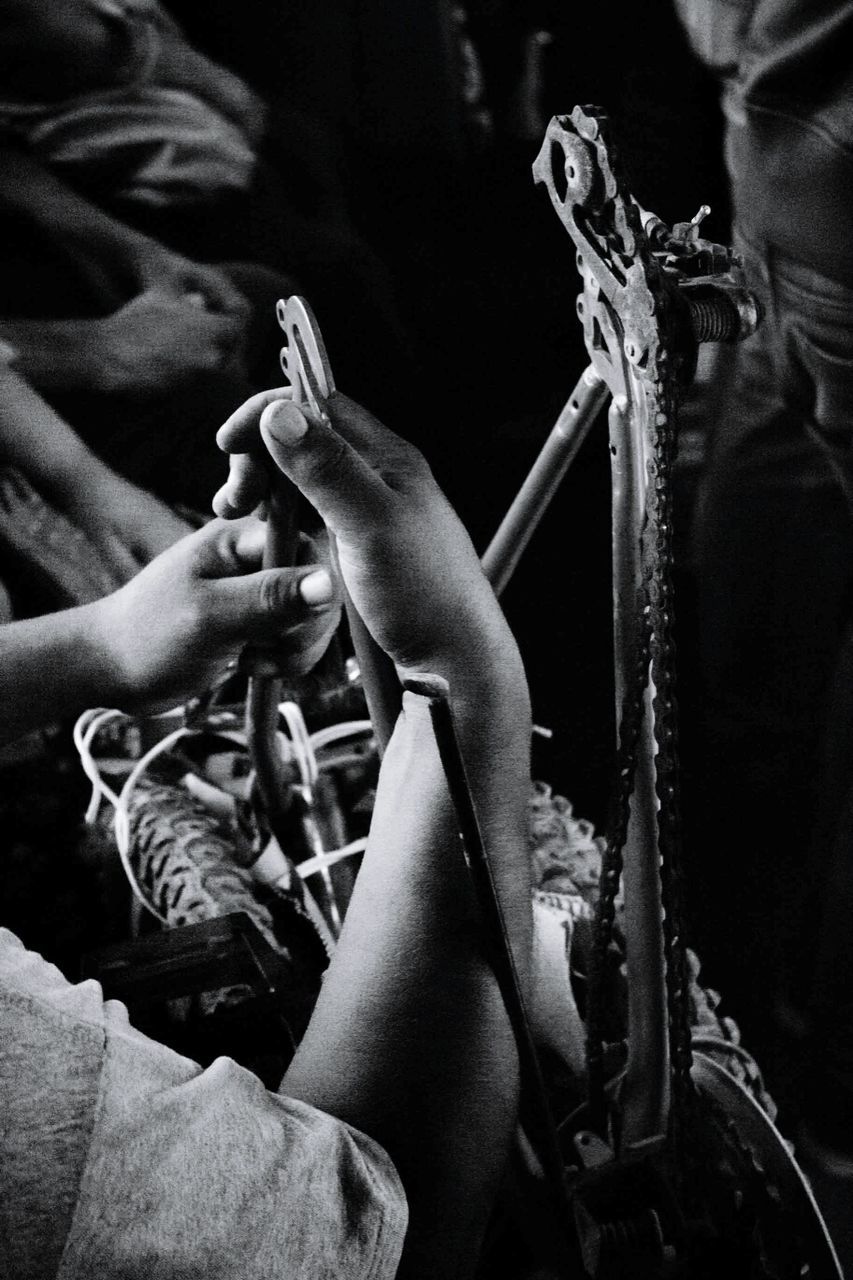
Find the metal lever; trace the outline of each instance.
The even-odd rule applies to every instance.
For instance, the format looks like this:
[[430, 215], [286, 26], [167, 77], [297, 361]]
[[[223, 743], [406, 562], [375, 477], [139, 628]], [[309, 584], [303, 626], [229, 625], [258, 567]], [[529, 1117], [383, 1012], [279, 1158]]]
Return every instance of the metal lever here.
[[[307, 301], [296, 294], [277, 303], [277, 318], [286, 335], [288, 344], [281, 354], [282, 367], [292, 386], [296, 403], [305, 405], [328, 422], [327, 402], [335, 390], [333, 374], [319, 327]], [[394, 664], [373, 639], [344, 588], [344, 602], [353, 646], [380, 755], [390, 737], [401, 706], [401, 691]], [[330, 550], [336, 570], [338, 566], [335, 538], [330, 535]]]
[[435, 740], [458, 823], [459, 838], [476, 898], [488, 958], [496, 979], [512, 1029], [519, 1058], [521, 1085], [520, 1118], [546, 1174], [565, 1247], [574, 1259], [576, 1250], [572, 1215], [557, 1132], [527, 1014], [525, 1002], [502, 909], [455, 728], [447, 680], [427, 672], [407, 678], [402, 688], [427, 700]]

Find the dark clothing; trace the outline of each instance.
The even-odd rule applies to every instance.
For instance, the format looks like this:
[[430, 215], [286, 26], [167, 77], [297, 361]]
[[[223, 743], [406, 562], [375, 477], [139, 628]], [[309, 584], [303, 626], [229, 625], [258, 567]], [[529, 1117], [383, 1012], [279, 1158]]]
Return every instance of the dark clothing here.
[[[675, 0], [698, 53], [722, 80], [726, 151], [736, 225], [748, 280], [767, 310], [756, 334], [737, 348], [720, 351], [709, 408], [710, 446], [696, 518], [696, 558], [705, 731], [706, 818], [715, 826], [699, 876], [710, 890], [697, 899], [717, 938], [714, 957], [727, 993], [738, 993], [745, 1033], [755, 1043], [755, 1029], [779, 1055], [765, 1060], [772, 1084], [790, 1075], [790, 1046], [780, 1039], [780, 1011], [798, 1007], [812, 1019], [820, 1088], [846, 1078], [848, 1112], [853, 1075], [838, 1056], [851, 1034], [853, 963], [849, 931], [838, 928], [836, 904], [850, 901], [853, 883], [849, 821], [853, 791], [853, 742], [845, 723], [853, 680], [853, 305], [853, 5], [847, 0]], [[808, 989], [816, 965], [822, 990]]]
[[711, 380], [721, 419], [712, 435], [695, 519], [700, 658], [704, 697], [707, 803], [719, 835], [706, 867], [696, 869], [701, 881], [711, 881], [713, 892], [696, 895], [703, 908], [715, 901], [707, 937], [697, 940], [721, 967], [715, 976], [748, 1030], [771, 1019], [773, 997], [780, 989], [804, 999], [813, 931], [804, 927], [810, 901], [828, 860], [827, 833], [814, 848], [812, 836], [823, 792], [821, 757], [831, 684], [850, 617], [853, 558], [853, 290], [789, 258], [765, 242], [757, 245], [737, 240], [751, 284], [767, 312], [754, 337], [735, 347], [719, 346]]
[[845, 0], [695, 0], [675, 0], [697, 54], [721, 77], [727, 128], [727, 160], [733, 183], [736, 221], [751, 238], [763, 237], [791, 257], [810, 264], [830, 278], [853, 285], [853, 235], [849, 234], [853, 178], [853, 4]]

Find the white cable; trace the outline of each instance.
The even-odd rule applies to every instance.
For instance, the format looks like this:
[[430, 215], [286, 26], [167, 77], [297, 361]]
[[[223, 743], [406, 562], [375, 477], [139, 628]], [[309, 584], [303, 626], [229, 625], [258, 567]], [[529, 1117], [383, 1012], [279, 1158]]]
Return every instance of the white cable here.
[[328, 852], [323, 847], [319, 829], [311, 815], [311, 795], [320, 774], [316, 752], [318, 744], [322, 747], [355, 734], [373, 731], [370, 721], [351, 721], [327, 727], [313, 735], [309, 735], [302, 710], [297, 703], [285, 702], [280, 705], [280, 711], [287, 724], [309, 810], [302, 825], [304, 832], [316, 852], [297, 867], [303, 880], [309, 875], [319, 873], [323, 879], [333, 925], [339, 933], [342, 918], [329, 868], [340, 859], [361, 850], [363, 844], [354, 849], [348, 847], [345, 852], [335, 851]]
[[367, 844], [367, 839], [362, 837], [336, 850], [320, 853], [296, 865], [299, 876], [304, 879], [311, 875], [324, 870], [347, 857], [353, 856], [363, 852]]
[[319, 730], [310, 735], [310, 741], [315, 754], [333, 743], [346, 738], [372, 733], [373, 729], [372, 722], [366, 719], [338, 723]]
[[123, 717], [123, 713], [115, 709], [95, 708], [84, 712], [75, 723], [73, 731], [73, 741], [78, 753], [83, 771], [92, 784], [92, 794], [84, 816], [84, 821], [89, 825], [93, 824], [97, 818], [102, 799], [106, 799], [115, 807], [118, 802], [118, 796], [103, 780], [99, 769], [91, 750], [95, 737], [105, 724]]
[[99, 765], [95, 759], [92, 750], [97, 736], [106, 724], [122, 719], [122, 713], [106, 712], [94, 718], [83, 739], [84, 754], [90, 763], [92, 771], [89, 775], [93, 783], [93, 794], [84, 816], [90, 823], [94, 823], [98, 815], [101, 799], [105, 798], [115, 807], [117, 800], [117, 793], [104, 782]]
[[[95, 708], [84, 711], [73, 727], [73, 739], [83, 771], [92, 783], [92, 795], [84, 818], [89, 825], [95, 821], [102, 801], [107, 799], [115, 810], [114, 827], [117, 848], [124, 872], [134, 896], [144, 908], [164, 925], [169, 923], [148, 900], [137, 879], [130, 862], [130, 831], [129, 802], [140, 778], [154, 760], [185, 736], [194, 736], [194, 731], [183, 726], [173, 731], [155, 745], [135, 764], [118, 794], [104, 782], [92, 751], [93, 742], [105, 725], [120, 719], [132, 719], [117, 709]], [[279, 709], [287, 725], [290, 738], [278, 735], [283, 756], [293, 755], [304, 787], [313, 788], [319, 775], [317, 753], [337, 741], [373, 733], [371, 720], [344, 721], [309, 734], [301, 708], [295, 702], [283, 702]], [[329, 867], [346, 858], [363, 852], [367, 842], [363, 837], [331, 852], [321, 851], [297, 866], [301, 879], [320, 872], [326, 881]], [[157, 719], [183, 715], [183, 708], [173, 708]]]
[[[295, 866], [303, 882], [310, 876], [318, 873], [322, 876], [334, 915], [339, 920], [339, 912], [333, 883], [329, 874], [329, 868], [344, 859], [362, 852], [366, 846], [366, 839], [361, 838], [335, 850], [325, 851], [317, 840], [315, 847], [319, 850], [312, 856]], [[371, 720], [344, 721], [313, 733], [308, 740], [311, 767], [318, 772], [317, 753], [333, 743], [348, 738], [373, 733], [373, 728]]]
[[[72, 737], [80, 759], [81, 768], [92, 784], [92, 795], [84, 815], [84, 821], [90, 826], [96, 821], [102, 800], [106, 799], [115, 809], [118, 804], [118, 794], [104, 782], [98, 764], [93, 755], [92, 748], [97, 735], [106, 724], [116, 720], [132, 722], [134, 718], [117, 709], [101, 708], [91, 708], [81, 713], [73, 728]], [[183, 707], [177, 707], [151, 718], [164, 719], [183, 714]]]
[[302, 785], [310, 789], [315, 786], [319, 775], [316, 756], [301, 708], [296, 702], [287, 701], [280, 704], [279, 710], [286, 722], [301, 778]]

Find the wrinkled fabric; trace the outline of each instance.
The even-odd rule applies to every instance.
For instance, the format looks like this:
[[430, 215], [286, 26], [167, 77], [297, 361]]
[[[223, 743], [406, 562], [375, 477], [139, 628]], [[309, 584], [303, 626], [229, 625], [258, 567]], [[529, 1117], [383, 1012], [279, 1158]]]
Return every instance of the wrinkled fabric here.
[[406, 1226], [405, 1199], [398, 1176], [385, 1152], [371, 1139], [306, 1104], [267, 1092], [254, 1075], [222, 1057], [205, 1070], [134, 1031], [121, 1004], [103, 1001], [100, 985], [92, 981], [73, 986], [5, 929], [0, 929], [0, 1272], [6, 1280], [88, 1280], [95, 1275], [117, 1280], [276, 1280], [284, 1276], [391, 1278], [396, 1272]]
[[782, 251], [833, 279], [853, 285], [853, 239], [848, 233], [853, 189], [853, 6], [845, 0], [678, 0], [676, 4], [697, 55], [721, 78], [727, 126], [726, 157], [732, 180], [736, 222], [750, 239], [766, 239]]
[[[108, 24], [117, 43], [114, 81], [109, 86], [99, 85], [61, 102], [39, 102], [23, 98], [0, 101], [0, 124], [46, 163], [73, 183], [79, 177], [89, 189], [109, 189], [114, 196], [159, 207], [187, 203], [220, 191], [244, 192], [251, 186], [258, 157], [240, 127], [196, 93], [162, 84], [158, 76], [158, 57], [163, 17], [157, 4], [125, 0], [92, 0], [91, 8]], [[33, 19], [49, 27], [49, 17]]]
[[[711, 379], [720, 420], [711, 437], [694, 520], [699, 642], [703, 685], [706, 795], [716, 797], [710, 821], [731, 823], [714, 844], [714, 857], [696, 865], [693, 891], [702, 906], [700, 948], [706, 959], [715, 953], [716, 978], [723, 991], [737, 992], [739, 1018], [772, 1044], [771, 994], [782, 989], [801, 1002], [813, 957], [819, 895], [831, 906], [839, 891], [827, 879], [827, 856], [838, 811], [844, 805], [853, 759], [848, 700], [853, 659], [853, 288], [783, 255], [773, 243], [736, 238], [749, 281], [765, 308], [764, 321], [746, 342], [717, 348]], [[851, 966], [840, 947], [834, 968], [849, 975]]]
[[110, 186], [115, 196], [161, 206], [195, 201], [200, 193], [206, 195], [224, 190], [245, 191], [250, 187], [256, 166], [256, 154], [238, 127], [195, 94], [151, 84], [92, 96], [57, 107], [28, 122], [25, 130], [19, 121], [16, 132], [24, 133], [29, 148], [59, 173], [68, 173], [72, 180], [78, 170], [86, 173], [88, 181]]

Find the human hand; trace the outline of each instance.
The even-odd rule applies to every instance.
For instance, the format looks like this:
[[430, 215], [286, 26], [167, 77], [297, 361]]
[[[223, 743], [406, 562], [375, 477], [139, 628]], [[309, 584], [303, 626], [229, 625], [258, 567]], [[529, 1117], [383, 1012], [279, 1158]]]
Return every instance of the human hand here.
[[92, 366], [91, 380], [97, 389], [109, 393], [158, 394], [178, 388], [197, 376], [223, 367], [240, 354], [245, 333], [244, 316], [238, 313], [213, 310], [160, 284], [141, 293], [114, 313], [95, 322], [95, 339], [89, 346], [88, 358]]
[[405, 674], [425, 669], [446, 676], [457, 695], [481, 695], [483, 688], [524, 680], [517, 649], [465, 529], [436, 484], [423, 456], [356, 404], [338, 393], [327, 402], [332, 425], [308, 418], [279, 389], [250, 398], [218, 431], [218, 445], [232, 454], [230, 479], [214, 498], [214, 509], [225, 518], [249, 512], [265, 498], [268, 473], [262, 457], [264, 448], [321, 515], [336, 538], [341, 575], [355, 605], [374, 638]]
[[210, 686], [246, 646], [290, 659], [279, 666], [285, 676], [301, 675], [321, 658], [338, 624], [340, 609], [334, 585], [325, 565], [317, 563], [279, 569], [260, 569], [265, 535], [263, 523], [247, 518], [231, 525], [217, 520], [172, 546], [118, 591], [90, 606], [96, 635], [111, 668], [110, 687], [117, 689], [122, 709], [152, 713], [177, 705]]

